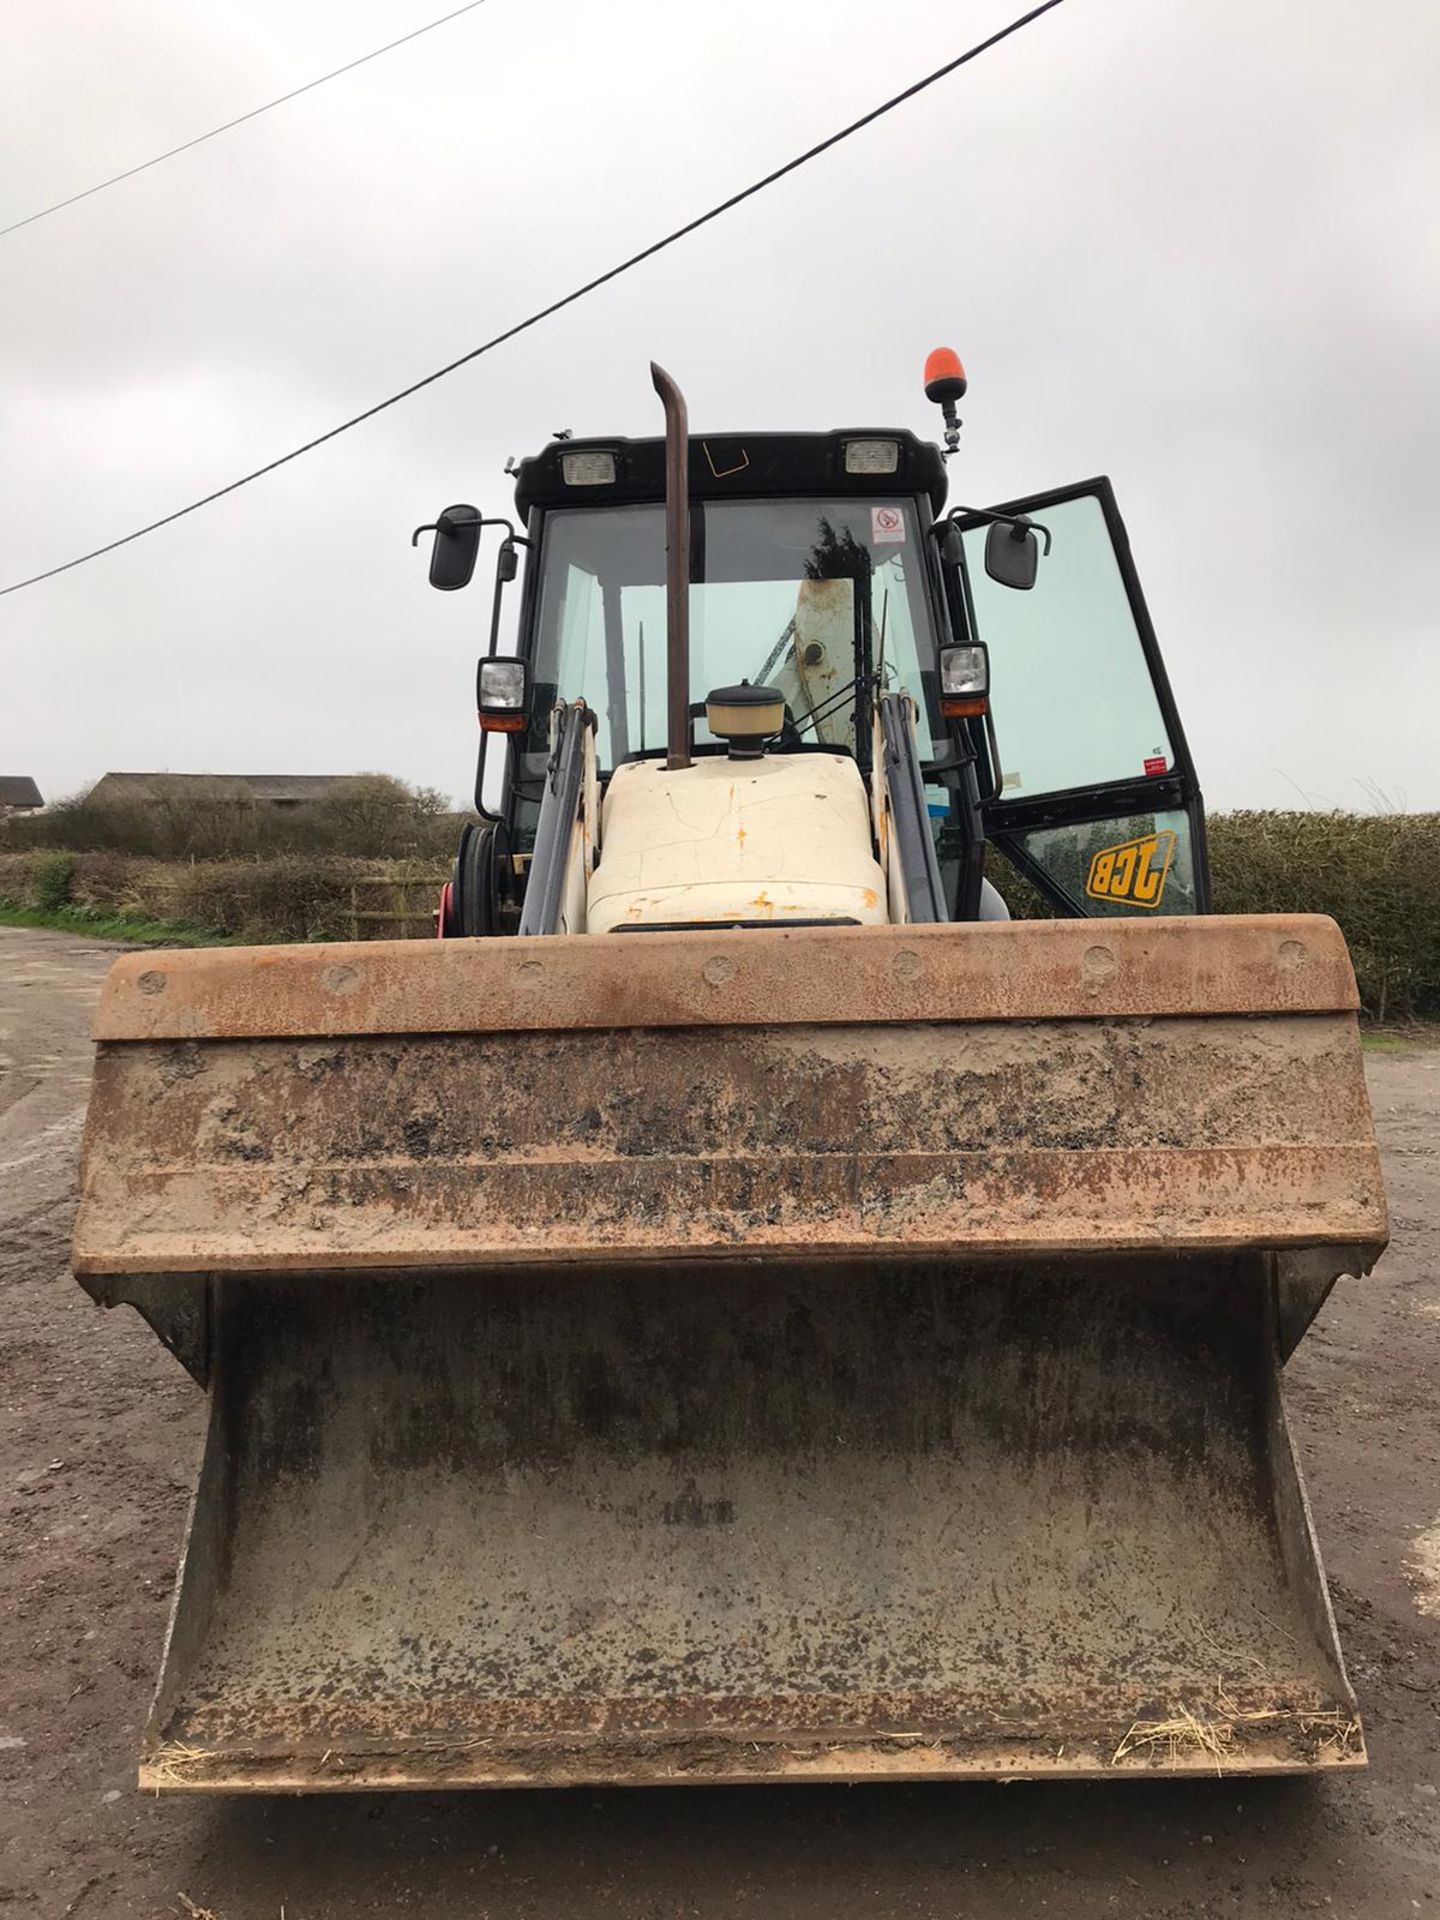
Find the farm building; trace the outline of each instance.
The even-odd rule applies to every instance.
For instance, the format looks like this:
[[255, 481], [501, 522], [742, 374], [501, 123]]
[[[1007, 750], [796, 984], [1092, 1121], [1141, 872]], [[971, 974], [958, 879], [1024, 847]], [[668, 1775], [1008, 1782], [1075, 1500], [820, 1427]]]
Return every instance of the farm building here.
[[21, 812], [32, 812], [41, 809], [44, 804], [39, 788], [32, 777], [14, 775], [8, 776], [0, 775], [0, 815]]
[[87, 797], [87, 803], [98, 807], [133, 806], [155, 803], [173, 804], [178, 798], [201, 805], [223, 802], [289, 811], [324, 798], [338, 785], [353, 776], [341, 774], [212, 774], [157, 772], [109, 772], [100, 779]]

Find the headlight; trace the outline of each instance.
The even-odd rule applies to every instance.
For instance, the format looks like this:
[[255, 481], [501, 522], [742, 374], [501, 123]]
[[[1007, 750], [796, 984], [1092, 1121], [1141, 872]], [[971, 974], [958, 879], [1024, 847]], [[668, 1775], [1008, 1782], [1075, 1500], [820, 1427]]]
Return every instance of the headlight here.
[[984, 644], [968, 644], [942, 648], [940, 655], [940, 685], [942, 714], [948, 718], [966, 717], [985, 713], [988, 702], [988, 653]]
[[482, 729], [488, 731], [519, 732], [524, 730], [528, 717], [528, 669], [524, 660], [516, 657], [491, 657], [480, 660], [477, 675], [477, 705]]

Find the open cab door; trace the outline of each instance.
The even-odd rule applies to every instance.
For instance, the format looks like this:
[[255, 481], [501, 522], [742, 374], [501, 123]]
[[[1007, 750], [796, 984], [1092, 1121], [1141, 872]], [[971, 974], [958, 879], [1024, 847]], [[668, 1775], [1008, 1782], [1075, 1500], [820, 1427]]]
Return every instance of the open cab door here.
[[995, 730], [995, 775], [983, 803], [988, 838], [1061, 915], [1099, 916], [1204, 913], [1210, 906], [1201, 793], [1111, 486], [1103, 477], [1004, 504], [993, 515], [1032, 521], [1045, 549], [1029, 589], [1019, 590], [994, 578], [986, 559], [996, 522], [991, 514], [956, 514], [965, 552], [959, 581], [971, 630], [988, 645]]

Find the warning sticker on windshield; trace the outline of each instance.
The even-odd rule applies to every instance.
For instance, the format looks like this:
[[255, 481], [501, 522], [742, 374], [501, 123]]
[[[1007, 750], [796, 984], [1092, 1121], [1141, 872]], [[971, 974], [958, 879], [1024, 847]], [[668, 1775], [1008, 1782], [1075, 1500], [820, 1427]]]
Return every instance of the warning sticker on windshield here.
[[875, 506], [872, 510], [872, 544], [889, 543], [903, 543], [906, 538], [903, 510], [899, 507]]
[[1159, 907], [1177, 839], [1175, 831], [1166, 829], [1100, 850], [1092, 857], [1084, 891], [1091, 898], [1128, 904], [1147, 910]]

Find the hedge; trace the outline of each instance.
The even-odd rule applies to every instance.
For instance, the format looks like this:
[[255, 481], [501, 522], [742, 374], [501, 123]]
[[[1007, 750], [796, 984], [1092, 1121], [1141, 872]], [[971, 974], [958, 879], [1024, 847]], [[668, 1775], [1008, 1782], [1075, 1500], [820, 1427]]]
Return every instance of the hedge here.
[[268, 861], [301, 854], [309, 859], [360, 858], [447, 860], [459, 833], [457, 819], [441, 794], [380, 774], [356, 774], [338, 780], [320, 797], [292, 807], [258, 804], [244, 796], [213, 792], [193, 776], [148, 775], [143, 794], [77, 797], [58, 802], [33, 815], [16, 815], [0, 820], [0, 852], [57, 849], [69, 853], [113, 852], [173, 861]]
[[[1348, 939], [1365, 1009], [1377, 1018], [1396, 1020], [1440, 1016], [1440, 814], [1362, 816], [1337, 813], [1236, 812], [1211, 817], [1209, 835], [1215, 909], [1221, 912], [1320, 912], [1336, 918]], [[83, 853], [38, 849], [0, 854], [0, 900], [48, 908], [67, 903], [131, 912], [257, 941], [426, 935], [448, 860], [370, 860], [296, 855], [256, 860], [170, 862], [113, 852]], [[1018, 916], [1045, 911], [1001, 861], [993, 874]]]
[[28, 907], [76, 906], [133, 915], [260, 943], [433, 935], [433, 910], [448, 866], [431, 860], [367, 860], [289, 856], [256, 860], [170, 862], [112, 852], [70, 854], [38, 851], [0, 853], [0, 901]]
[[1250, 811], [1217, 815], [1208, 822], [1214, 908], [1220, 912], [1315, 912], [1332, 916], [1346, 934], [1365, 1009], [1381, 1020], [1440, 1016], [1440, 813], [1361, 815], [1339, 813]]

